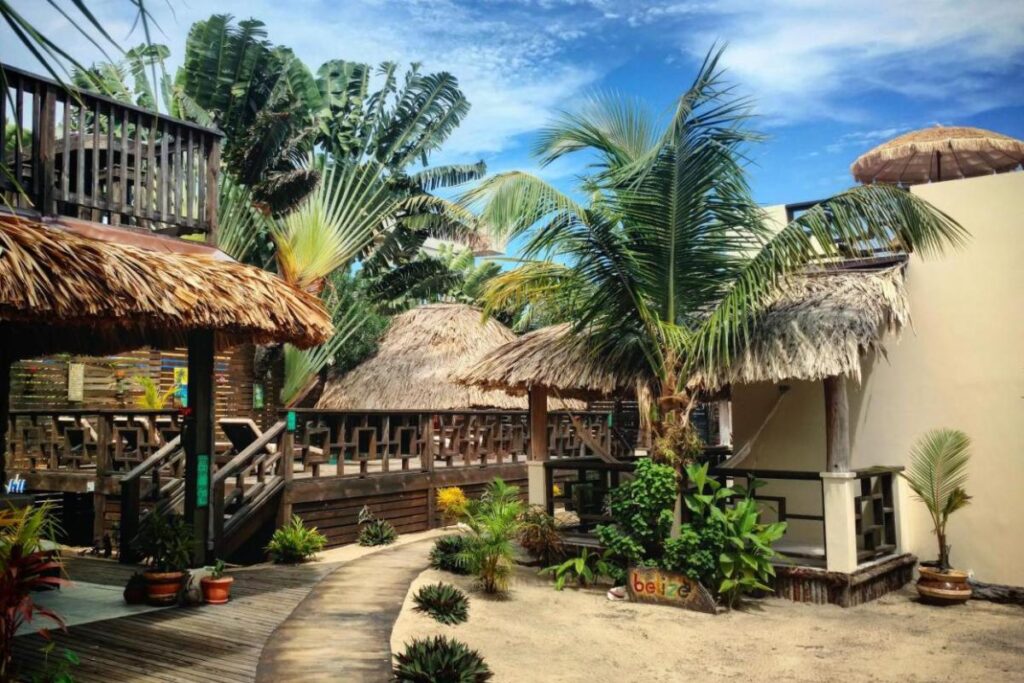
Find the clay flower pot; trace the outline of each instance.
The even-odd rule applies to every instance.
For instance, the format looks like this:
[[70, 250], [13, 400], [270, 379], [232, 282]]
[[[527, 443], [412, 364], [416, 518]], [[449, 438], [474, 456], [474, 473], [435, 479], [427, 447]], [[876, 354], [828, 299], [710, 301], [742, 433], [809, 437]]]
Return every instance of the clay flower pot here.
[[123, 595], [126, 604], [133, 605], [145, 604], [147, 597], [147, 583], [141, 574], [134, 574], [129, 580], [124, 590]]
[[223, 576], [219, 578], [203, 577], [200, 581], [205, 602], [209, 604], [224, 604], [228, 602], [230, 598], [230, 592], [234, 579], [233, 577]]
[[185, 576], [185, 572], [167, 572], [145, 571], [144, 575], [146, 580], [146, 594], [148, 602], [153, 605], [171, 605], [177, 602], [178, 595], [182, 589]]
[[971, 598], [972, 592], [967, 573], [962, 571], [952, 569], [944, 571], [937, 568], [921, 566], [919, 568], [920, 576], [916, 585], [919, 594], [923, 601], [935, 604], [962, 604]]

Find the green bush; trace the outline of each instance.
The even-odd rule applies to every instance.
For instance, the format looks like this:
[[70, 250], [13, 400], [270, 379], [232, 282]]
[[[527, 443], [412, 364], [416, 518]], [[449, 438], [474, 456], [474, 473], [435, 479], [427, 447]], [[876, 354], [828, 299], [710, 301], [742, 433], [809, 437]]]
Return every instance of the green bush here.
[[133, 541], [134, 550], [152, 570], [159, 572], [178, 572], [187, 570], [191, 563], [193, 537], [191, 529], [181, 516], [174, 513], [163, 514], [158, 512], [153, 512], [144, 518], [140, 526], [139, 533]]
[[593, 584], [602, 576], [615, 577], [619, 575], [618, 569], [606, 561], [603, 555], [583, 549], [579, 556], [571, 558], [558, 565], [552, 566], [542, 570], [541, 574], [551, 574], [555, 580], [555, 589], [560, 591], [564, 589], [566, 583], [571, 582], [580, 587], [586, 587]]
[[469, 574], [468, 569], [460, 563], [459, 556], [467, 548], [467, 540], [465, 536], [459, 535], [447, 535], [437, 539], [429, 555], [430, 564], [432, 568], [462, 575]]
[[610, 511], [615, 523], [611, 525], [599, 525], [596, 530], [599, 539], [611, 558], [621, 566], [644, 564], [644, 560], [657, 560], [661, 558], [665, 542], [669, 536], [673, 520], [673, 511], [679, 488], [675, 471], [671, 466], [655, 463], [648, 459], [637, 461], [634, 477], [610, 492]]
[[393, 673], [396, 681], [411, 683], [481, 683], [489, 680], [494, 676], [479, 653], [459, 641], [441, 636], [425, 639], [416, 639], [406, 646], [405, 650], [396, 656], [396, 662]]
[[464, 521], [469, 530], [466, 536], [466, 546], [458, 556], [458, 562], [478, 578], [481, 588], [487, 593], [500, 593], [506, 591], [513, 566], [515, 550], [513, 543], [519, 531], [523, 506], [518, 497], [518, 487], [508, 485], [499, 477], [489, 484], [480, 500], [472, 500], [467, 505]]
[[289, 523], [281, 527], [275, 531], [266, 549], [275, 563], [300, 563], [312, 558], [315, 554], [323, 549], [326, 543], [326, 539], [315, 527], [307, 528], [299, 515], [293, 515]]
[[422, 586], [413, 597], [416, 611], [427, 614], [440, 623], [448, 625], [452, 625], [465, 622], [468, 617], [468, 599], [464, 593], [453, 585], [441, 583]]
[[518, 541], [532, 558], [546, 564], [563, 559], [565, 554], [562, 538], [555, 519], [539, 506], [531, 506], [522, 514], [521, 523], [518, 533]]
[[377, 519], [365, 505], [360, 512], [359, 517], [360, 531], [358, 537], [358, 545], [367, 547], [389, 545], [397, 540], [398, 534], [393, 525], [385, 520]]

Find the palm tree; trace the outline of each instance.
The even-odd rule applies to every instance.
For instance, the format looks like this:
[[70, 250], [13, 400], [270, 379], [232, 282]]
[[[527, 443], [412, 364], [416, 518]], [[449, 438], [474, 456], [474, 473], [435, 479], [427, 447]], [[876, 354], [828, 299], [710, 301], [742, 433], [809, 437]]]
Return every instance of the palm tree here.
[[970, 439], [963, 431], [948, 429], [938, 429], [926, 433], [915, 445], [911, 453], [911, 462], [907, 471], [901, 474], [917, 497], [925, 504], [932, 519], [939, 549], [938, 560], [940, 569], [944, 571], [950, 568], [949, 560], [950, 548], [946, 541], [946, 528], [949, 516], [969, 503], [970, 499], [963, 486], [966, 482], [969, 457]]
[[529, 173], [513, 172], [491, 176], [463, 197], [466, 204], [479, 207], [482, 222], [510, 237], [523, 235], [526, 263], [494, 279], [485, 296], [488, 312], [524, 302], [569, 310], [572, 320], [570, 341], [590, 351], [592, 361], [636, 384], [655, 435], [689, 442], [689, 416], [700, 393], [688, 383], [696, 371], [726, 367], [748, 338], [752, 322], [785, 277], [816, 260], [840, 257], [845, 250], [883, 245], [933, 254], [962, 241], [966, 233], [953, 221], [913, 195], [895, 187], [878, 185], [853, 188], [818, 204], [782, 227], [774, 226], [752, 198], [745, 171], [745, 149], [760, 138], [748, 130], [749, 107], [722, 79], [721, 49], [710, 50], [690, 88], [680, 96], [664, 125], [637, 101], [609, 95], [594, 97], [580, 112], [563, 114], [541, 133], [535, 151], [542, 165], [571, 154], [582, 154], [590, 163], [578, 186], [579, 201]]

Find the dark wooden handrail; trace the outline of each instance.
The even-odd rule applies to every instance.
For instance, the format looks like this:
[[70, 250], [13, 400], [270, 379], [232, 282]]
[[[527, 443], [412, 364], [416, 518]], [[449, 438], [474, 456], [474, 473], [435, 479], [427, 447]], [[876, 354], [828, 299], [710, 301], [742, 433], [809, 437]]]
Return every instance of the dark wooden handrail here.
[[141, 479], [142, 476], [150, 472], [153, 468], [163, 463], [161, 462], [173, 453], [181, 448], [180, 443], [181, 436], [179, 435], [174, 438], [165, 444], [150, 456], [124, 475], [121, 481], [122, 485]]
[[212, 479], [212, 484], [215, 488], [242, 469], [252, 460], [258, 456], [263, 454], [269, 444], [277, 438], [284, 429], [286, 425], [284, 421], [278, 421], [266, 431], [256, 440], [217, 470]]
[[168, 442], [122, 477], [120, 482], [121, 494], [121, 515], [119, 533], [119, 560], [124, 563], [131, 563], [138, 559], [133, 549], [133, 542], [138, 533], [142, 520], [141, 499], [142, 478], [148, 474], [153, 477], [151, 495], [161, 495], [160, 469], [164, 466], [182, 455], [181, 436], [179, 435]]

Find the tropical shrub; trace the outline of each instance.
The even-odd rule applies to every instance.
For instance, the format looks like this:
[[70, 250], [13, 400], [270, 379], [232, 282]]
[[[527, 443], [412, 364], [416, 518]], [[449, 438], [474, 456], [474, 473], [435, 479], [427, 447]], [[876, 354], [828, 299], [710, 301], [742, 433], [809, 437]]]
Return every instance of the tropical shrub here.
[[463, 490], [458, 487], [446, 487], [438, 489], [436, 496], [436, 501], [437, 509], [441, 512], [444, 519], [449, 523], [456, 521], [461, 517], [465, 510], [468, 500]]
[[468, 570], [459, 561], [460, 554], [466, 550], [468, 544], [466, 536], [458, 535], [449, 535], [437, 539], [429, 555], [430, 564], [432, 568], [458, 574], [468, 574]]
[[32, 683], [73, 683], [73, 667], [80, 664], [80, 659], [74, 651], [65, 647], [59, 657], [51, 660], [51, 655], [56, 651], [57, 642], [50, 640], [40, 650], [43, 655], [41, 670], [32, 674]]
[[364, 506], [360, 512], [359, 517], [360, 531], [358, 537], [358, 544], [362, 546], [380, 546], [392, 544], [397, 540], [398, 534], [393, 525], [385, 520], [376, 518], [370, 511], [368, 506]]
[[322, 550], [326, 543], [326, 537], [319, 533], [315, 527], [307, 528], [304, 524], [302, 518], [294, 514], [289, 522], [275, 531], [266, 549], [275, 563], [286, 563], [291, 564], [304, 562], [314, 557], [316, 553]]
[[561, 564], [552, 566], [542, 570], [542, 574], [551, 574], [555, 580], [555, 589], [561, 591], [567, 583], [571, 582], [580, 587], [586, 587], [593, 584], [602, 576], [614, 577], [619, 575], [618, 568], [606, 561], [603, 555], [583, 549], [579, 555], [568, 559]]
[[396, 681], [412, 683], [480, 683], [489, 680], [494, 676], [479, 653], [459, 641], [441, 636], [425, 639], [414, 639], [403, 652], [397, 655], [393, 673]]
[[458, 556], [458, 561], [472, 574], [476, 576], [484, 592], [493, 594], [504, 592], [508, 586], [508, 579], [512, 571], [515, 549], [513, 543], [520, 529], [523, 505], [518, 496], [518, 487], [508, 485], [499, 477], [489, 484], [480, 500], [472, 500], [467, 505], [464, 519], [468, 529], [465, 548]]
[[187, 570], [191, 564], [193, 540], [192, 530], [180, 515], [169, 513], [152, 512], [142, 521], [138, 534], [133, 542], [133, 549], [152, 570], [158, 572], [179, 572]]
[[451, 584], [439, 583], [421, 587], [413, 597], [416, 611], [427, 614], [440, 623], [448, 625], [452, 625], [465, 622], [468, 617], [468, 599], [463, 592]]
[[555, 519], [539, 506], [530, 506], [523, 513], [518, 534], [518, 541], [533, 559], [546, 563], [550, 563], [562, 558], [564, 554], [564, 545]]
[[[0, 680], [18, 680], [12, 663], [14, 637], [23, 623], [35, 623], [37, 617], [43, 617], [62, 629], [65, 621], [57, 613], [36, 603], [33, 598], [35, 591], [59, 586], [65, 582], [59, 575], [62, 568], [59, 554], [42, 549], [42, 542], [53, 528], [47, 504], [17, 510], [9, 509], [0, 511]], [[39, 632], [45, 634], [47, 629], [40, 627]]]
[[609, 557], [624, 567], [629, 564], [639, 564], [648, 559], [656, 560], [661, 557], [665, 542], [669, 536], [673, 520], [673, 510], [678, 491], [677, 473], [671, 466], [655, 463], [648, 459], [641, 459], [637, 463], [633, 479], [612, 490], [610, 497], [610, 511], [615, 523], [611, 525], [599, 525], [596, 530], [597, 536], [609, 553]]

